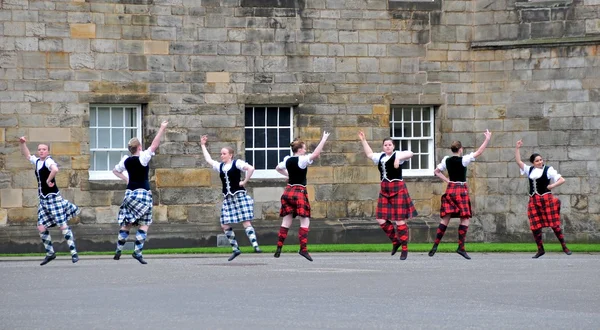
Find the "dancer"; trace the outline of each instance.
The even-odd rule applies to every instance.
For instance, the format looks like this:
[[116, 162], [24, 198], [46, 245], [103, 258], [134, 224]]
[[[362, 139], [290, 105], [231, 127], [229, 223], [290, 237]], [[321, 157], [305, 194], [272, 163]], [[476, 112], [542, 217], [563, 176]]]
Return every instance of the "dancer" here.
[[[117, 240], [117, 247], [113, 260], [119, 260], [124, 246], [129, 235], [129, 231], [132, 226], [139, 226], [136, 235], [134, 251], [132, 256], [142, 264], [147, 264], [143, 257], [142, 252], [149, 228], [152, 222], [152, 211], [153, 201], [149, 181], [149, 162], [154, 155], [160, 144], [161, 139], [169, 122], [164, 120], [150, 146], [147, 150], [143, 150], [141, 142], [137, 138], [133, 138], [128, 142], [128, 146], [131, 156], [125, 157], [114, 167], [113, 172], [117, 177], [128, 183], [124, 198], [118, 214], [118, 220], [120, 228]], [[122, 173], [127, 170], [128, 177]]]
[[[407, 189], [403, 180], [401, 164], [413, 156], [413, 152], [409, 151], [394, 151], [395, 147], [392, 138], [387, 138], [383, 140], [383, 152], [379, 153], [374, 153], [366, 140], [364, 132], [360, 131], [358, 134], [366, 156], [370, 159], [377, 165], [380, 172], [380, 177], [381, 183], [376, 212], [376, 220], [392, 242], [393, 244], [391, 255], [394, 255], [401, 246], [401, 253], [400, 260], [406, 260], [408, 252], [407, 244], [409, 237], [409, 229], [405, 220], [417, 216], [417, 212], [410, 197]], [[396, 222], [397, 228], [397, 234], [394, 228], [392, 221]]]
[[[234, 150], [229, 147], [222, 148], [220, 153], [221, 163], [213, 160], [210, 155], [206, 147], [206, 143], [208, 139], [207, 135], [201, 136], [201, 145], [204, 157], [207, 163], [216, 171], [220, 173], [220, 177], [222, 184], [222, 191], [224, 199], [222, 204], [220, 222], [223, 230], [230, 243], [233, 251], [228, 261], [231, 261], [241, 254], [234, 232], [230, 224], [242, 222], [247, 236], [253, 247], [256, 254], [262, 252], [258, 244], [255, 231], [251, 223], [254, 218], [254, 201], [246, 192], [245, 186], [250, 179], [255, 170], [253, 166], [242, 160], [237, 159], [233, 159], [234, 154]], [[246, 173], [242, 181], [242, 171]]]
[[[492, 133], [486, 130], [485, 134], [485, 140], [476, 152], [463, 156], [463, 148], [460, 141], [454, 141], [451, 146], [452, 156], [445, 156], [433, 173], [447, 183], [446, 193], [442, 195], [440, 213], [441, 220], [437, 230], [437, 234], [433, 245], [428, 255], [433, 257], [444, 234], [451, 218], [460, 218], [460, 224], [458, 230], [458, 249], [455, 251], [466, 259], [471, 259], [464, 247], [465, 238], [472, 215], [471, 206], [466, 179], [467, 166], [483, 153], [487, 146], [491, 138]], [[448, 170], [448, 179], [442, 172]]]
[[50, 157], [48, 144], [38, 144], [38, 157], [31, 155], [26, 143], [26, 137], [19, 138], [21, 154], [35, 166], [35, 173], [38, 183], [38, 193], [39, 199], [37, 228], [46, 252], [46, 256], [40, 264], [42, 266], [48, 263], [56, 258], [49, 230], [52, 226], [58, 226], [66, 240], [70, 250], [72, 262], [75, 263], [79, 260], [72, 231], [67, 222], [73, 217], [79, 214], [80, 211], [77, 206], [62, 198], [55, 181], [55, 176], [59, 171], [57, 163]]
[[522, 139], [516, 142], [515, 156], [515, 160], [519, 167], [521, 175], [527, 174], [529, 182], [529, 200], [527, 212], [530, 224], [530, 229], [532, 232], [539, 251], [531, 258], [538, 258], [545, 254], [542, 238], [542, 227], [551, 227], [561, 245], [563, 250], [567, 255], [573, 254], [567, 247], [560, 225], [560, 207], [561, 203], [559, 199], [553, 196], [551, 190], [563, 184], [565, 180], [553, 167], [545, 165], [542, 156], [537, 153], [533, 153], [529, 159], [533, 166], [528, 166], [521, 161], [520, 148], [523, 144]]
[[297, 138], [291, 144], [293, 156], [287, 156], [277, 165], [276, 169], [279, 173], [288, 178], [288, 182], [284, 191], [281, 197], [281, 203], [280, 216], [283, 217], [282, 223], [279, 231], [276, 251], [274, 257], [279, 258], [292, 221], [296, 216], [300, 216], [300, 226], [298, 234], [300, 245], [299, 254], [308, 260], [313, 261], [307, 249], [308, 235], [310, 222], [311, 210], [306, 189], [307, 179], [308, 165], [312, 164], [314, 160], [318, 158], [330, 133], [324, 131], [320, 142], [312, 153], [307, 154], [307, 149], [305, 143], [301, 140]]

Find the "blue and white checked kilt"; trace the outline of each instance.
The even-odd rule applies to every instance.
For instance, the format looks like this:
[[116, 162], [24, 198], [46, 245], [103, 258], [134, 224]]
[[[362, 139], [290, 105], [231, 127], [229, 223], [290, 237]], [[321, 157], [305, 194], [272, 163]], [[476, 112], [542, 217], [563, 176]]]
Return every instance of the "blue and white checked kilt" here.
[[131, 190], [127, 189], [122, 204], [119, 210], [118, 219], [119, 225], [123, 226], [128, 225], [150, 225], [152, 222], [152, 207], [153, 205], [152, 192], [148, 190], [142, 189]]
[[253, 199], [248, 195], [244, 192], [239, 192], [233, 195], [227, 195], [224, 199], [221, 210], [220, 222], [222, 225], [227, 224], [237, 223], [245, 221], [250, 221], [254, 219], [253, 209], [254, 203]]
[[56, 194], [50, 194], [45, 197], [40, 196], [40, 202], [38, 208], [38, 225], [42, 225], [47, 228], [55, 226], [62, 226], [67, 224], [68, 220], [80, 213], [79, 208], [75, 205], [62, 197], [59, 192]]

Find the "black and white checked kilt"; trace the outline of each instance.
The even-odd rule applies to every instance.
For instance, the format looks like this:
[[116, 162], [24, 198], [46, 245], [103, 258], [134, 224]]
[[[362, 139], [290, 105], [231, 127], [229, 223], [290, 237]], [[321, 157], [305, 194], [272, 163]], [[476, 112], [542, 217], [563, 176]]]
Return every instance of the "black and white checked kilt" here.
[[122, 204], [119, 210], [118, 219], [119, 225], [123, 226], [131, 224], [132, 225], [150, 225], [152, 222], [152, 204], [153, 206], [152, 192], [148, 190], [142, 189], [131, 190], [127, 189]]
[[245, 221], [250, 221], [254, 219], [254, 214], [253, 210], [254, 206], [254, 200], [244, 191], [231, 195], [225, 196], [223, 202], [221, 210], [220, 222], [222, 225], [226, 224], [239, 223]]
[[459, 218], [463, 219], [472, 217], [472, 212], [470, 199], [466, 183], [449, 182], [445, 194], [443, 194], [441, 198], [440, 217], [442, 218], [448, 215], [452, 218]]
[[545, 227], [549, 227], [553, 228], [560, 227], [561, 224], [560, 219], [560, 211], [561, 201], [550, 193], [542, 195], [535, 194], [530, 197], [528, 205], [528, 216], [530, 224], [530, 229], [533, 231]]
[[38, 208], [38, 225], [42, 225], [47, 228], [55, 226], [61, 226], [66, 225], [69, 220], [80, 213], [79, 208], [75, 205], [62, 197], [59, 192], [56, 194], [50, 194], [45, 197], [40, 196], [40, 202]]

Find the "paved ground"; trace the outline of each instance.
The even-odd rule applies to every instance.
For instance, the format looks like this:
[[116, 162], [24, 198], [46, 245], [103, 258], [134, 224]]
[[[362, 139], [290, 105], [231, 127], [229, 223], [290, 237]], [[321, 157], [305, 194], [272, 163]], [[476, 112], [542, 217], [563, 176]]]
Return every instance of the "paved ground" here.
[[268, 254], [243, 254], [231, 263], [222, 255], [170, 256], [146, 256], [149, 264], [144, 266], [128, 256], [118, 262], [104, 257], [84, 257], [74, 266], [68, 257], [62, 257], [41, 268], [38, 264], [40, 258], [0, 258], [0, 329], [106, 329], [129, 328], [160, 329], [476, 329], [598, 329], [600, 322], [600, 285], [597, 278], [600, 273], [600, 254], [548, 254], [537, 260], [531, 259], [529, 254], [472, 254], [473, 260], [468, 261], [456, 254], [439, 254], [432, 258], [423, 253], [412, 253], [406, 262], [382, 253], [372, 254], [313, 254], [315, 261], [311, 263], [296, 254], [283, 254], [279, 260]]

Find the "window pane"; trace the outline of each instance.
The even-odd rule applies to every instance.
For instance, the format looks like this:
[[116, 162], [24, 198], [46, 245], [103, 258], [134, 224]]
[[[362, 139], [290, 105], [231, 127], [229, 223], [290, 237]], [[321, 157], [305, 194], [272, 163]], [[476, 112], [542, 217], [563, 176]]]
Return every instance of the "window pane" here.
[[429, 155], [424, 154], [426, 155], [420, 155], [421, 165], [423, 167], [420, 167], [424, 169], [428, 168], [429, 159]]
[[419, 162], [419, 157], [412, 157], [411, 160], [410, 168], [413, 169], [420, 169]]
[[417, 140], [412, 140], [411, 143], [411, 149], [410, 149], [413, 153], [417, 153], [420, 152], [419, 149], [419, 141]]
[[279, 112], [279, 125], [282, 126], [291, 126], [290, 121], [291, 120], [290, 116], [290, 112], [289, 108], [281, 108]]
[[291, 141], [290, 136], [290, 129], [284, 128], [280, 129], [279, 130], [279, 143], [278, 147], [288, 147]]
[[97, 125], [96, 117], [97, 111], [95, 107], [91, 107], [90, 110], [90, 127], [96, 127]]
[[125, 113], [125, 126], [128, 127], [136, 127], [137, 123], [137, 113], [136, 108], [127, 108], [127, 110]]
[[253, 152], [248, 150], [246, 150], [245, 153], [245, 161], [250, 164], [253, 165]]
[[430, 108], [424, 108], [423, 111], [423, 120], [425, 121], [429, 121], [430, 119], [430, 110], [431, 112]]
[[278, 163], [278, 151], [276, 150], [268, 150], [267, 153], [267, 169], [275, 169]]
[[276, 128], [271, 128], [267, 129], [267, 147], [271, 148], [275, 148], [278, 147], [278, 129]]
[[402, 120], [405, 121], [409, 121], [413, 120], [411, 118], [411, 113], [410, 109], [403, 109], [403, 116]]
[[113, 108], [112, 110], [111, 119], [112, 127], [123, 127], [124, 123], [124, 119], [123, 112], [124, 112], [123, 108]]
[[404, 137], [408, 138], [413, 136], [412, 133], [411, 129], [412, 125], [411, 123], [404, 123], [403, 126], [403, 133], [402, 137]]
[[98, 129], [98, 148], [110, 148], [110, 129]]
[[408, 150], [408, 140], [402, 140], [401, 143], [401, 149], [399, 150]]
[[290, 151], [288, 150], [280, 150], [279, 153], [279, 162], [283, 161], [283, 160], [285, 157], [290, 155]]
[[429, 144], [427, 140], [421, 140], [420, 143], [420, 149], [422, 153], [429, 153], [429, 149], [428, 148]]
[[401, 124], [396, 123], [394, 124], [393, 125], [393, 137], [402, 137], [402, 128]]
[[245, 126], [253, 126], [253, 108], [250, 107], [246, 107], [245, 110]]
[[125, 129], [125, 142], [128, 143], [130, 139], [137, 136], [137, 130], [135, 129]]
[[401, 143], [401, 141], [399, 140], [393, 140], [395, 150], [403, 150], [400, 145]]
[[414, 137], [422, 137], [421, 127], [421, 123], [414, 123], [413, 126], [413, 131]]
[[415, 121], [421, 121], [421, 115], [422, 109], [418, 108], [417, 109], [413, 109], [413, 116], [412, 120]]
[[103, 127], [109, 127], [110, 125], [110, 111], [108, 107], [99, 107], [98, 110], [98, 126]]
[[423, 123], [423, 136], [426, 137], [431, 137], [431, 124], [429, 123]]
[[265, 116], [266, 116], [265, 112], [265, 108], [255, 108], [254, 113], [254, 126], [265, 126], [265, 120], [266, 120]]
[[115, 165], [120, 161], [122, 156], [122, 152], [118, 151], [112, 151], [110, 152], [109, 153], [109, 165], [108, 169], [110, 170], [114, 169]]
[[399, 109], [397, 108], [393, 110], [393, 120], [396, 121], [401, 121], [402, 119], [402, 109]]
[[94, 152], [95, 156], [95, 163], [96, 167], [95, 170], [98, 171], [108, 171], [108, 166], [107, 162], [108, 158], [108, 152], [104, 151], [96, 151]]
[[268, 108], [267, 109], [267, 126], [277, 126], [278, 124], [278, 108], [274, 107], [270, 107]]
[[410, 169], [410, 161], [406, 161], [402, 164], [401, 168], [402, 166], [402, 169]]
[[254, 167], [257, 169], [263, 170], [266, 169], [265, 152], [264, 150], [257, 150], [253, 153], [255, 154]]
[[95, 129], [90, 129], [90, 148], [93, 149], [97, 148], [96, 139], [96, 134], [97, 129], [93, 128]]
[[252, 129], [245, 129], [245, 138], [246, 148], [254, 148], [253, 131]]
[[124, 135], [124, 130], [121, 128], [113, 128], [112, 131], [112, 148], [125, 148]]
[[265, 146], [265, 130], [263, 129], [255, 129], [254, 134], [254, 147], [257, 148], [264, 148]]

